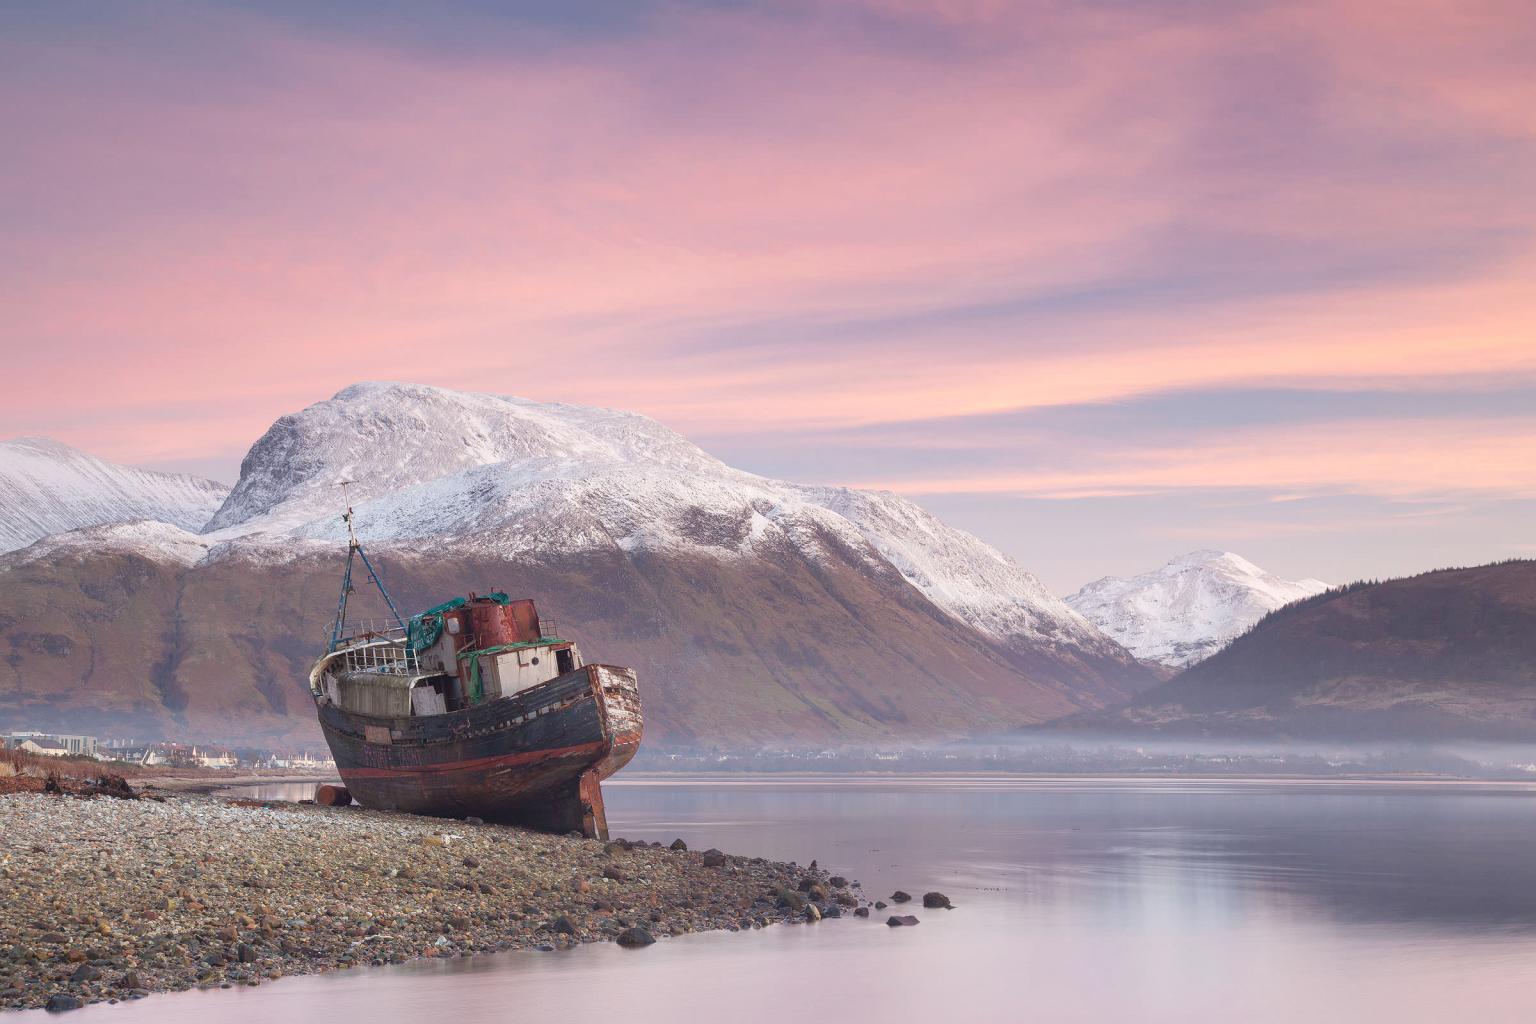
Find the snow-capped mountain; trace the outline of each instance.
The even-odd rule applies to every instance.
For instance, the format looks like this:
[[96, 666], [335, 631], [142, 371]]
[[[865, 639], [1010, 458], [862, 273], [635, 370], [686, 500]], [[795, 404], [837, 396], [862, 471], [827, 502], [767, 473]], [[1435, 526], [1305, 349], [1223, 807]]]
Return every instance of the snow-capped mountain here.
[[1329, 585], [1316, 579], [1283, 580], [1233, 553], [1202, 549], [1174, 559], [1155, 571], [1129, 578], [1107, 577], [1089, 584], [1067, 599], [1067, 603], [1142, 660], [1182, 668], [1212, 655], [1274, 609], [1326, 590]]
[[46, 438], [23, 438], [0, 442], [0, 552], [22, 548], [48, 535], [88, 527], [139, 520], [154, 520], [192, 531], [201, 529], [229, 493], [227, 486], [193, 476], [155, 472], [106, 462], [66, 445]]
[[605, 550], [700, 553], [729, 559], [781, 541], [813, 555], [829, 536], [862, 553], [873, 563], [888, 564], [935, 605], [988, 636], [1109, 648], [1098, 631], [1010, 558], [892, 493], [794, 485], [733, 469], [653, 419], [625, 412], [395, 383], [363, 383], [276, 422], [244, 459], [240, 480], [207, 528], [210, 542], [277, 534], [333, 543], [343, 540], [341, 479], [353, 481], [347, 490], [362, 537], [376, 545], [399, 546], [452, 538], [458, 550], [478, 550], [501, 557], [540, 557]]
[[[56, 536], [0, 558], [0, 640], [18, 654], [0, 665], [0, 726], [11, 692], [38, 726], [99, 728], [102, 720], [211, 738], [311, 735], [315, 724], [304, 679], [333, 609], [346, 542], [340, 512], [351, 503], [360, 536], [403, 610], [426, 607], [466, 590], [510, 589], [535, 598], [592, 656], [640, 671], [650, 738], [713, 743], [955, 736], [1028, 724], [1123, 701], [1155, 682], [1152, 673], [1007, 557], [894, 494], [798, 485], [733, 469], [654, 420], [628, 413], [404, 384], [362, 383], [274, 423], [243, 460], [240, 480], [200, 532], [160, 523], [115, 524]], [[44, 644], [32, 608], [53, 609]]]

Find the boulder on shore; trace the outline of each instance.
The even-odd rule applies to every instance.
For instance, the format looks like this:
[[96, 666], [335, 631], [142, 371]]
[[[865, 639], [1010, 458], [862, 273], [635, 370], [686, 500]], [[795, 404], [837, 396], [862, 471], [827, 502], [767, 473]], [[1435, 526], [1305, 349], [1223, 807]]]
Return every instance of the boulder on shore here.
[[630, 948], [648, 946], [656, 941], [648, 930], [638, 927], [632, 927], [620, 933], [616, 940], [619, 945]]
[[777, 905], [798, 913], [805, 908], [807, 901], [803, 894], [782, 887], [775, 893]]

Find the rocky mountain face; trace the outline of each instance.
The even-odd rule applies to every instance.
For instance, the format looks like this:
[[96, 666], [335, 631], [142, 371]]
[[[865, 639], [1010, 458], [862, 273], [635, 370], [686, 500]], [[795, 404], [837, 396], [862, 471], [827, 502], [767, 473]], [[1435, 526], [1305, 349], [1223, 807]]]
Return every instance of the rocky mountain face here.
[[162, 521], [190, 530], [200, 530], [227, 497], [229, 487], [193, 476], [154, 472], [106, 462], [66, 445], [44, 438], [23, 438], [0, 442], [0, 553], [24, 547], [48, 535], [86, 527], [144, 519]]
[[1326, 590], [1328, 585], [1316, 579], [1285, 580], [1228, 551], [1200, 550], [1174, 559], [1155, 571], [1129, 578], [1107, 577], [1089, 584], [1067, 599], [1067, 604], [1144, 661], [1176, 668], [1191, 665], [1214, 654], [1274, 609]]
[[631, 665], [640, 670], [650, 738], [665, 743], [955, 736], [999, 723], [1025, 724], [1122, 701], [1154, 681], [1148, 671], [1007, 557], [893, 494], [802, 486], [735, 471], [653, 420], [621, 412], [396, 384], [362, 384], [276, 422], [244, 459], [240, 481], [199, 533], [165, 523], [128, 523], [62, 534], [0, 559], [0, 640], [11, 652], [0, 674], [0, 724], [75, 724], [111, 734], [160, 731], [209, 736], [301, 737], [315, 733], [304, 679], [334, 607], [344, 549], [342, 479], [363, 539], [402, 608], [421, 608], [463, 591], [500, 589], [535, 597], [592, 659]]
[[1274, 612], [1225, 649], [1114, 711], [1074, 716], [1073, 727], [1193, 734], [1355, 738], [1474, 738], [1536, 740], [1536, 560], [1437, 571], [1403, 579], [1352, 585], [1309, 598]]

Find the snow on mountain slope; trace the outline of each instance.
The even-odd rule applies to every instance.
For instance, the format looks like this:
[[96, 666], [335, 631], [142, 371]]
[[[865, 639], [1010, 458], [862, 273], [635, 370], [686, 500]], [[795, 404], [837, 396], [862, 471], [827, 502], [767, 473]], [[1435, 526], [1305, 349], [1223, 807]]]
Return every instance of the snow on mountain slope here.
[[153, 561], [187, 567], [202, 561], [209, 553], [210, 545], [204, 537], [171, 524], [149, 519], [92, 526], [50, 535], [22, 548], [0, 554], [0, 570], [19, 567], [43, 559], [71, 553], [84, 555], [104, 550], [137, 555]]
[[238, 484], [199, 534], [157, 522], [118, 523], [56, 534], [0, 558], [0, 644], [13, 652], [0, 666], [0, 719], [79, 731], [115, 727], [210, 737], [314, 735], [315, 721], [305, 678], [333, 603], [346, 540], [341, 513], [350, 501], [371, 556], [404, 608], [421, 608], [467, 588], [514, 587], [577, 628], [584, 645], [645, 678], [647, 733], [666, 742], [753, 743], [960, 736], [1027, 725], [1125, 701], [1154, 681], [1153, 674], [1000, 553], [893, 494], [791, 484], [732, 469], [657, 422], [628, 413], [400, 384], [360, 384], [280, 420], [250, 449]]
[[226, 486], [193, 476], [149, 471], [106, 462], [66, 445], [44, 438], [23, 438], [0, 442], [0, 551], [18, 550], [48, 535], [105, 524], [152, 520], [193, 531], [200, 530], [222, 503], [229, 490]]
[[237, 544], [258, 534], [338, 541], [343, 537], [341, 479], [356, 481], [348, 489], [364, 541], [385, 545], [412, 545], [454, 537], [458, 551], [478, 546], [500, 556], [537, 556], [602, 549], [704, 553], [723, 558], [745, 557], [771, 544], [786, 543], [813, 559], [831, 541], [861, 554], [871, 565], [892, 566], [935, 605], [984, 634], [1001, 639], [1020, 637], [1052, 644], [1084, 645], [1124, 657], [1093, 627], [1011, 559], [893, 494], [794, 485], [733, 469], [654, 420], [630, 413], [396, 383], [363, 383], [280, 420], [254, 445], [242, 466], [241, 479], [208, 527], [209, 541]]
[[1082, 645], [1102, 644], [1103, 636], [1095, 626], [1046, 589], [1038, 579], [1007, 556], [969, 534], [949, 526], [915, 504], [891, 493], [837, 488], [799, 488], [801, 494], [849, 521], [908, 581], [934, 603], [981, 632], [996, 638], [1024, 637]]
[[1233, 553], [1202, 549], [1176, 558], [1157, 570], [1131, 578], [1107, 577], [1089, 584], [1067, 599], [1066, 603], [1143, 660], [1180, 668], [1204, 659], [1247, 630], [1269, 611], [1328, 589], [1328, 584], [1312, 578], [1292, 582], [1273, 575]]

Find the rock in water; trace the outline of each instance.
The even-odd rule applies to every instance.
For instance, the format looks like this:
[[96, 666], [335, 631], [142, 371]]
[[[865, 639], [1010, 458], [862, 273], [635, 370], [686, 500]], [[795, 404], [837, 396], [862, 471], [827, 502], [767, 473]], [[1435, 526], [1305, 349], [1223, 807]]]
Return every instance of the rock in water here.
[[71, 995], [60, 993], [50, 996], [45, 1006], [46, 1011], [58, 1012], [77, 1009], [81, 1008], [84, 1004], [81, 998]]
[[912, 897], [908, 893], [898, 890], [891, 895], [890, 900], [895, 903], [904, 903], [910, 901]]
[[622, 932], [616, 940], [619, 945], [627, 947], [642, 947], [652, 944], [656, 941], [649, 931], [643, 928], [633, 927]]
[[954, 909], [948, 897], [939, 892], [934, 891], [923, 894], [923, 907], [931, 909]]
[[814, 922], [822, 920], [822, 916], [819, 910], [815, 904], [808, 904], [805, 909], [805, 919], [809, 922]]
[[903, 916], [893, 916], [888, 917], [887, 925], [892, 927], [913, 926], [919, 924], [919, 920], [914, 916], [909, 915]]

